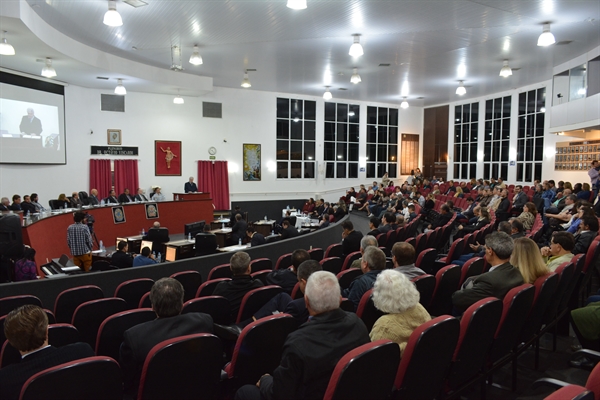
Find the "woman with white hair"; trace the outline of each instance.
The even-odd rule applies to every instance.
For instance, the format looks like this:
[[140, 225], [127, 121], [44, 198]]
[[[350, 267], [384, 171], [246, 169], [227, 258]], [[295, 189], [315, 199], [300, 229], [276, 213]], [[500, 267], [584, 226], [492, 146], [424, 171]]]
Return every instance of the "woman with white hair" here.
[[403, 273], [393, 270], [384, 270], [378, 276], [375, 282], [372, 296], [375, 307], [386, 314], [379, 318], [375, 323], [370, 333], [371, 340], [388, 339], [397, 343], [400, 347], [401, 352], [403, 352], [411, 334], [417, 327], [431, 319], [430, 315], [419, 302], [420, 295], [414, 285]]

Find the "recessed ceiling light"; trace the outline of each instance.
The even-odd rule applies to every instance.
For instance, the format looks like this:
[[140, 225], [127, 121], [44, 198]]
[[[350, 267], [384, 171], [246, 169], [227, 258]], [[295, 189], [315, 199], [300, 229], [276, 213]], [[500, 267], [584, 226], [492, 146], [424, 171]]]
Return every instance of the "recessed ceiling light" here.
[[400, 107], [403, 109], [405, 109], [409, 108], [409, 103], [407, 101], [407, 97], [404, 97], [402, 102], [401, 103]]
[[362, 45], [360, 43], [360, 34], [356, 34], [352, 35], [354, 38], [354, 42], [351, 46], [349, 50], [349, 54], [353, 57], [359, 57], [363, 55], [364, 53]]
[[286, 5], [287, 7], [292, 9], [299, 10], [306, 9], [307, 7], [307, 1], [305, 0], [288, 0]]

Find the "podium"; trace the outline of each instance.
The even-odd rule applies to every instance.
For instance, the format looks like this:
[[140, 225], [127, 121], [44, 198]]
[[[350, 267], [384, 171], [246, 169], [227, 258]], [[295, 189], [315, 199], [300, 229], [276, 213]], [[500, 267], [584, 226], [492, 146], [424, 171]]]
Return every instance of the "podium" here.
[[173, 200], [184, 201], [205, 200], [211, 200], [211, 198], [210, 193], [206, 192], [197, 192], [195, 193], [173, 193]]

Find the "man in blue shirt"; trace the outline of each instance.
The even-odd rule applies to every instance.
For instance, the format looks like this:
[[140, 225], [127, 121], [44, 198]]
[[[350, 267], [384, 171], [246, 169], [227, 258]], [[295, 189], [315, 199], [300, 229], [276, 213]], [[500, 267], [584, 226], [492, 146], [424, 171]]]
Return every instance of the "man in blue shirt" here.
[[151, 254], [151, 249], [147, 246], [143, 248], [142, 247], [141, 253], [133, 259], [133, 267], [148, 265], [156, 264], [157, 262], [154, 257], [155, 256]]

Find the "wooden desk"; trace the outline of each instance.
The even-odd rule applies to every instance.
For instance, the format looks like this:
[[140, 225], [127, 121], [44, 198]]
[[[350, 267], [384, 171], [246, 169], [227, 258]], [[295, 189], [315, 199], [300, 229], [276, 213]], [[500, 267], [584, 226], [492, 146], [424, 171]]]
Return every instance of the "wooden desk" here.
[[178, 200], [179, 201], [184, 201], [205, 200], [212, 200], [210, 193], [204, 192], [198, 192], [194, 193], [173, 193], [173, 199], [175, 202], [177, 198]]
[[266, 237], [270, 235], [273, 230], [273, 227], [276, 222], [275, 220], [259, 220], [261, 221], [256, 221], [254, 224], [254, 228], [256, 232], [261, 234]]
[[194, 257], [195, 253], [194, 247], [195, 245], [195, 241], [189, 241], [186, 239], [182, 240], [172, 241], [164, 244], [166, 245], [165, 260], [167, 257], [171, 257], [171, 252], [174, 252], [173, 260], [179, 260]]
[[217, 243], [218, 247], [221, 248], [226, 247], [232, 244], [231, 241], [231, 228], [226, 228], [225, 230], [219, 229], [215, 230], [211, 230], [210, 232], [216, 235]]

